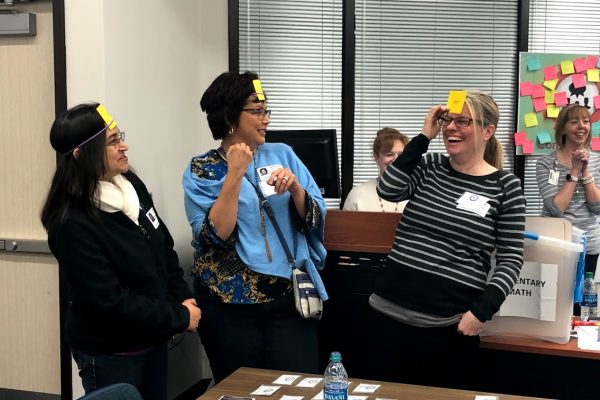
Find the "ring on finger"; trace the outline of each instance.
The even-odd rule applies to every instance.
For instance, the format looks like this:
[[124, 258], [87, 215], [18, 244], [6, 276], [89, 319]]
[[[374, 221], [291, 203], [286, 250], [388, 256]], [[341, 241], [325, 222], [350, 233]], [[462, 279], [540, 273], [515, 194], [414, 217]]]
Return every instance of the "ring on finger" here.
[[282, 179], [286, 181], [286, 182], [290, 179], [286, 176], [282, 176], [284, 177]]

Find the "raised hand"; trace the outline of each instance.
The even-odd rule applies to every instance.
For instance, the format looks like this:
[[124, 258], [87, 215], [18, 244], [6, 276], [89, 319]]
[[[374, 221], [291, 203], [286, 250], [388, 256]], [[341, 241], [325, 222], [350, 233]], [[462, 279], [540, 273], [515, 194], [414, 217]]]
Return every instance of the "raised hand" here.
[[589, 160], [589, 152], [585, 149], [581, 149], [574, 151], [572, 154], [572, 168], [582, 172], [587, 168], [587, 164]]
[[228, 167], [228, 172], [233, 173], [242, 177], [245, 172], [252, 161], [253, 154], [249, 146], [244, 143], [239, 143], [229, 146], [226, 155]]
[[444, 106], [439, 105], [437, 106], [433, 106], [427, 114], [423, 125], [422, 132], [430, 141], [436, 137], [440, 130], [441, 126], [438, 122], [439, 118], [448, 112], [448, 108]]

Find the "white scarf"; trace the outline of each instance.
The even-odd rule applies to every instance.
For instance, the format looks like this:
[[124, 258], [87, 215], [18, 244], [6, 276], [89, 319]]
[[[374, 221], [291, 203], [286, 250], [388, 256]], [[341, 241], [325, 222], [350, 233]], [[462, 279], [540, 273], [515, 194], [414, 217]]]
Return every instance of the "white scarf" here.
[[138, 196], [132, 184], [120, 174], [113, 177], [112, 182], [99, 181], [98, 193], [97, 200], [99, 204], [99, 208], [103, 211], [111, 213], [121, 211], [127, 215], [132, 221], [138, 225], [139, 211], [140, 204]]

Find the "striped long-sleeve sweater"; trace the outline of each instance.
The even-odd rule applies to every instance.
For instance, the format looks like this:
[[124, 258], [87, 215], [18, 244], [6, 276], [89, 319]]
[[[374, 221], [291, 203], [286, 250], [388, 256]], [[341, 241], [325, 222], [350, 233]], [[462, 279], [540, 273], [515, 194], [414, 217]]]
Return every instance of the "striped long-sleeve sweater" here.
[[[377, 284], [374, 293], [406, 309], [446, 318], [470, 311], [481, 321], [487, 321], [497, 311], [517, 280], [523, 261], [523, 235], [525, 223], [525, 201], [519, 179], [509, 172], [500, 170], [485, 176], [466, 175], [453, 169], [447, 156], [435, 153], [425, 154], [430, 141], [421, 133], [407, 145], [403, 153], [383, 174], [377, 188], [378, 194], [390, 202], [410, 199], [395, 233], [395, 239], [384, 274]], [[460, 198], [466, 193], [486, 197], [489, 208], [484, 216], [458, 207]], [[492, 253], [496, 249], [496, 268], [490, 274]]]
[[[538, 188], [543, 202], [542, 216], [548, 216], [568, 219], [574, 226], [585, 231], [587, 235], [587, 241], [586, 250], [587, 254], [598, 254], [600, 250], [600, 225], [598, 217], [600, 214], [600, 202], [588, 202], [586, 196], [584, 187], [581, 181], [577, 182], [575, 191], [567, 208], [564, 212], [554, 204], [554, 198], [563, 186], [565, 182], [566, 174], [569, 174], [569, 169], [559, 163], [556, 157], [556, 152], [539, 158], [536, 164], [536, 176]], [[596, 182], [600, 182], [600, 155], [591, 152], [588, 167], [591, 175], [595, 176]], [[549, 182], [551, 171], [558, 171], [558, 177], [557, 184], [553, 184]]]

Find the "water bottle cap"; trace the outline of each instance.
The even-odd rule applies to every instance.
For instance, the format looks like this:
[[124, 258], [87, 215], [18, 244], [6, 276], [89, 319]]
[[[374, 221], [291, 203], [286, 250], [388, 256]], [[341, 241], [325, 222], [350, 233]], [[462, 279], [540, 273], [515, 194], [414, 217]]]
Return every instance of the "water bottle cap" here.
[[594, 273], [592, 272], [585, 272], [585, 278], [589, 278], [593, 279], [594, 277]]
[[335, 352], [331, 352], [330, 357], [330, 361], [335, 362], [340, 362], [342, 359], [341, 354], [340, 352], [334, 351]]

